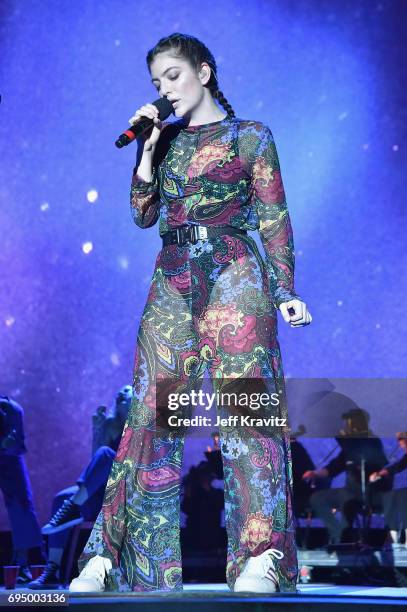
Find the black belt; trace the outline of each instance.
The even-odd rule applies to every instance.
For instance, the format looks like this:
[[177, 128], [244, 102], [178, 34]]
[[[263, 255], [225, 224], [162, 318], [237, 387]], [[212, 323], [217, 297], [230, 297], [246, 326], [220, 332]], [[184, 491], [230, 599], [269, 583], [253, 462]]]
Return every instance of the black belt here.
[[213, 226], [195, 225], [192, 224], [188, 225], [183, 225], [168, 231], [162, 235], [163, 246], [170, 244], [177, 244], [179, 247], [189, 243], [195, 244], [199, 240], [204, 240], [222, 234], [228, 234], [232, 235], [239, 234], [247, 234], [247, 231], [242, 229], [231, 226]]

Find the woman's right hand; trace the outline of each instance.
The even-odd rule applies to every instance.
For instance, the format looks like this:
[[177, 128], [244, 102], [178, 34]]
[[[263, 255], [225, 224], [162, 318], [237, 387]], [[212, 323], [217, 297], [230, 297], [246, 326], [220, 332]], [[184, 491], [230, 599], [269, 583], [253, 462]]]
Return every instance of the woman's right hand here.
[[151, 103], [147, 103], [138, 109], [133, 116], [129, 119], [129, 123], [132, 125], [142, 117], [147, 117], [153, 119], [154, 123], [151, 129], [144, 132], [141, 136], [144, 141], [144, 151], [149, 151], [153, 152], [159, 138], [163, 125], [159, 118], [159, 111], [157, 107]]
[[302, 478], [302, 479], [307, 480], [315, 478], [325, 478], [329, 476], [329, 471], [325, 468], [321, 468], [317, 470], [309, 470], [303, 473]]
[[369, 478], [369, 482], [375, 482], [383, 477], [388, 477], [389, 475], [389, 473], [387, 469], [384, 468], [379, 471], [374, 472], [370, 474]]

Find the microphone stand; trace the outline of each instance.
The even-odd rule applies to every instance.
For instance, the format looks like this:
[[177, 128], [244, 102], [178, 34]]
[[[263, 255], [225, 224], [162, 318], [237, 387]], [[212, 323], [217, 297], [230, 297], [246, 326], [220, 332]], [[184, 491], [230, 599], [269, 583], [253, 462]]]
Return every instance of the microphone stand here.
[[360, 533], [360, 543], [367, 545], [368, 516], [367, 490], [366, 483], [366, 459], [361, 457], [361, 485], [362, 507], [362, 530], [358, 532]]

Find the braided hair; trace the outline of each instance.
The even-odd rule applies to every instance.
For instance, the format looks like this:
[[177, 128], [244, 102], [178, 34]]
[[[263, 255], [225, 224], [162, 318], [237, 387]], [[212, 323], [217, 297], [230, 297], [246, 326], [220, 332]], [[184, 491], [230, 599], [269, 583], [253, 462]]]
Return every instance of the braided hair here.
[[198, 38], [189, 35], [178, 33], [174, 33], [166, 37], [161, 38], [155, 46], [148, 51], [146, 58], [147, 65], [149, 70], [152, 62], [159, 53], [167, 51], [172, 51], [175, 56], [184, 58], [190, 62], [193, 67], [198, 71], [201, 67], [201, 63], [205, 62], [211, 67], [211, 75], [209, 81], [204, 86], [208, 88], [212, 94], [213, 98], [217, 99], [226, 112], [229, 117], [236, 117], [233, 109], [218, 86], [217, 67], [214, 57], [207, 47]]

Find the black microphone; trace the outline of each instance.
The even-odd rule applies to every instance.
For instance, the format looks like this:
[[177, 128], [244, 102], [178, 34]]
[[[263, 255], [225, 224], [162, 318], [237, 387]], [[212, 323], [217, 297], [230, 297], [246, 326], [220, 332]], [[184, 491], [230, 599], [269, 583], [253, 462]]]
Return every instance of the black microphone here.
[[[121, 148], [129, 144], [154, 125], [153, 119], [146, 117], [141, 117], [139, 120], [118, 137], [115, 143], [116, 147]], [[175, 110], [171, 102], [167, 98], [163, 97], [156, 100], [152, 103], [159, 111], [159, 117], [160, 121], [164, 121]]]

